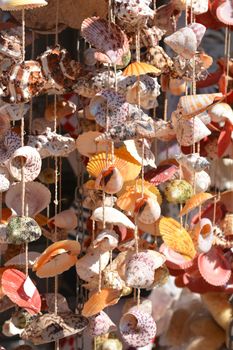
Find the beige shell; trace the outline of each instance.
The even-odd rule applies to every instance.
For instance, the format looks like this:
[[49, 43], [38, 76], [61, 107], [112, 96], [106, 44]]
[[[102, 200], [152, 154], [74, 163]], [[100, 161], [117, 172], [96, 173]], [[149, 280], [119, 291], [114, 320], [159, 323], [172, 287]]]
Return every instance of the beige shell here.
[[233, 214], [231, 213], [227, 213], [221, 225], [223, 231], [225, 236], [229, 236], [233, 235]]
[[95, 248], [99, 247], [101, 250], [102, 251], [107, 251], [115, 249], [118, 245], [119, 241], [119, 237], [114, 230], [103, 230], [98, 234], [96, 238], [93, 242], [93, 247]]
[[214, 238], [214, 232], [212, 224], [210, 220], [206, 218], [204, 218], [200, 220], [200, 221], [195, 227], [194, 229], [195, 235], [197, 238], [197, 247], [198, 251], [202, 253], [206, 253], [211, 249]]
[[21, 181], [23, 174], [24, 180], [25, 182], [34, 181], [32, 180], [36, 179], [40, 172], [42, 163], [41, 158], [39, 153], [35, 148], [28, 146], [23, 146], [16, 150], [11, 157], [7, 163], [7, 167], [10, 173], [16, 180]]
[[143, 142], [144, 144], [144, 155], [143, 162], [144, 166], [148, 166], [148, 165], [154, 168], [156, 168], [155, 159], [155, 157], [153, 153], [150, 149], [150, 143], [148, 140], [144, 139], [142, 139], [137, 140], [130, 140], [124, 141], [124, 145], [125, 145], [127, 150], [131, 155], [136, 160], [141, 164], [142, 164], [143, 148]]
[[108, 315], [103, 311], [100, 312], [100, 313], [89, 318], [89, 324], [88, 331], [91, 336], [94, 337], [100, 336], [117, 330], [117, 328]]
[[[26, 213], [28, 210], [28, 216], [33, 217], [44, 209], [49, 205], [51, 198], [51, 194], [49, 190], [45, 186], [38, 182], [29, 182], [25, 184], [25, 203]], [[22, 186], [21, 182], [16, 184], [12, 184], [10, 188], [6, 193], [5, 200], [6, 206], [16, 212], [17, 216], [22, 214]]]
[[6, 168], [0, 166], [0, 193], [7, 191], [9, 188], [10, 187], [9, 174]]
[[48, 5], [47, 1], [43, 0], [0, 0], [0, 8], [5, 11], [10, 11], [28, 9], [32, 9], [45, 6]]
[[151, 198], [141, 198], [136, 201], [134, 212], [135, 212], [136, 218], [139, 221], [145, 224], [152, 224], [158, 220], [161, 214], [161, 210], [160, 206], [158, 202]]
[[94, 154], [108, 151], [109, 148], [110, 150], [110, 146], [108, 142], [104, 142], [100, 143], [95, 142], [95, 139], [101, 135], [101, 133], [97, 131], [87, 131], [89, 132], [85, 132], [78, 136], [76, 140], [76, 145], [77, 149], [81, 155], [83, 155], [89, 158], [93, 156]]
[[186, 120], [182, 119], [178, 120], [175, 128], [176, 130], [176, 134], [178, 143], [182, 146], [190, 146], [200, 141], [207, 136], [208, 136], [212, 133], [210, 131], [205, 125], [198, 117], [195, 117], [191, 120]]
[[0, 113], [0, 138], [9, 130], [11, 125], [10, 124], [10, 119], [8, 115], [5, 115]]
[[127, 216], [115, 208], [107, 207], [103, 210], [103, 207], [98, 207], [100, 208], [96, 208], [92, 214], [91, 219], [95, 221], [99, 221], [103, 222], [104, 218], [105, 220], [105, 222], [108, 223], [115, 225], [124, 226], [128, 228], [135, 229], [135, 226], [131, 220], [129, 220]]
[[84, 63], [89, 66], [94, 66], [97, 62], [97, 61], [95, 57], [95, 55], [96, 49], [89, 47], [91, 48], [86, 49], [84, 52]]
[[184, 27], [164, 39], [164, 42], [169, 46], [178, 54], [179, 54], [186, 59], [190, 59], [194, 56], [197, 49], [197, 41], [196, 36], [194, 32], [191, 28], [187, 27]]
[[48, 224], [48, 226], [52, 228], [55, 226], [62, 229], [68, 230], [73, 230], [77, 227], [78, 223], [77, 216], [73, 210], [71, 209], [67, 209], [69, 210], [65, 210], [59, 213], [55, 216], [49, 219]]
[[233, 111], [230, 105], [226, 103], [222, 102], [214, 105], [208, 110], [208, 112], [210, 116], [212, 121], [220, 124], [221, 126], [224, 125], [225, 121], [228, 120], [233, 124]]
[[138, 310], [144, 311], [142, 312], [146, 312], [151, 315], [152, 315], [153, 307], [152, 301], [148, 299], [141, 299], [139, 305], [137, 305], [137, 301], [133, 299], [130, 299], [125, 302], [125, 303], [122, 310], [123, 313], [126, 313], [133, 309], [134, 311], [137, 307]]
[[205, 13], [208, 11], [208, 0], [186, 0], [186, 3], [188, 7], [192, 7], [193, 11], [194, 14], [197, 15]]
[[[6, 262], [5, 262], [4, 266], [9, 266], [13, 265], [20, 266], [25, 266], [26, 258], [26, 253], [20, 253], [12, 258]], [[31, 269], [36, 260], [40, 255], [40, 253], [32, 251], [28, 252], [28, 267]]]
[[107, 168], [103, 169], [97, 178], [95, 182], [95, 188], [97, 189], [101, 189], [108, 194], [115, 194], [121, 190], [123, 186], [124, 181], [122, 176], [119, 170], [114, 166], [108, 166]]

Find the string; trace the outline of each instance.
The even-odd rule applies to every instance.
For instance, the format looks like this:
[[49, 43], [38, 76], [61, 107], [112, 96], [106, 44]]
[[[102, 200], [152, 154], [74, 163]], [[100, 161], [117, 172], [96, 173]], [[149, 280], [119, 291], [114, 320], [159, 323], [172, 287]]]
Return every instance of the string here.
[[[29, 121], [29, 134], [31, 134], [32, 126], [32, 122], [33, 102], [33, 98], [31, 98], [30, 103]], [[36, 32], [32, 31], [32, 43], [31, 58], [34, 59], [35, 53], [35, 33]]]

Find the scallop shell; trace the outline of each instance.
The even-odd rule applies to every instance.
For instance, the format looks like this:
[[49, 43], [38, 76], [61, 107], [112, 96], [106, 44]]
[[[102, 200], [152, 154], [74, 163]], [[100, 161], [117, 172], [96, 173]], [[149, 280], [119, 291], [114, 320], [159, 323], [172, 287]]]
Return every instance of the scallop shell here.
[[76, 266], [76, 271], [79, 277], [85, 281], [89, 282], [94, 277], [98, 275], [101, 268], [101, 272], [108, 265], [110, 256], [109, 251], [102, 251], [101, 247], [100, 246], [94, 249], [92, 247], [86, 254], [77, 261]]
[[145, 312], [138, 310], [132, 310], [125, 314], [124, 314], [120, 320], [119, 327], [121, 335], [124, 340], [129, 346], [136, 347], [141, 347], [146, 346], [151, 343], [156, 334], [157, 327], [151, 315]]
[[98, 234], [96, 238], [93, 242], [93, 246], [94, 248], [99, 247], [103, 251], [107, 251], [115, 249], [118, 245], [119, 241], [119, 237], [118, 235], [115, 231], [111, 230], [103, 230]]
[[173, 180], [170, 182], [168, 184], [165, 189], [165, 195], [168, 202], [173, 203], [183, 203], [185, 202], [192, 196], [193, 192], [192, 186], [186, 181], [184, 180], [180, 180], [176, 179], [178, 180]]
[[94, 116], [97, 123], [98, 124], [103, 127], [106, 127], [107, 123], [110, 128], [114, 126], [125, 122], [128, 118], [129, 105], [128, 104], [123, 96], [113, 90], [104, 90], [99, 93], [91, 100], [89, 108], [91, 113], [93, 117]]
[[99, 292], [94, 293], [88, 300], [84, 305], [82, 312], [82, 315], [86, 317], [90, 317], [95, 315], [102, 311], [105, 307], [110, 306], [116, 304], [119, 300], [121, 293], [121, 291], [108, 288], [104, 288]]
[[48, 5], [47, 1], [43, 0], [0, 0], [0, 8], [5, 11], [11, 11], [27, 9], [31, 9], [41, 7]]
[[29, 277], [26, 277], [26, 275], [20, 271], [15, 269], [6, 269], [3, 274], [1, 281], [2, 287], [4, 294], [8, 296], [14, 303], [20, 307], [24, 308], [32, 315], [36, 314], [36, 313], [40, 312], [41, 308], [41, 299], [38, 291]]
[[9, 221], [6, 228], [7, 238], [8, 242], [12, 244], [22, 244], [25, 242], [31, 242], [36, 240], [40, 238], [41, 234], [41, 230], [39, 226], [35, 220], [31, 218], [27, 217], [23, 217], [15, 216], [17, 217], [12, 217]]
[[200, 141], [211, 134], [211, 132], [205, 125], [198, 117], [194, 117], [193, 120], [186, 120], [180, 119], [177, 123], [176, 127], [175, 127], [177, 139], [178, 143], [182, 146], [190, 146]]
[[0, 166], [0, 193], [7, 191], [9, 188], [10, 187], [9, 174], [6, 168]]
[[117, 329], [116, 325], [112, 322], [110, 318], [105, 312], [101, 311], [100, 313], [94, 316], [90, 317], [88, 331], [91, 336], [94, 337], [100, 336], [117, 330]]
[[[49, 205], [51, 198], [51, 194], [49, 190], [45, 186], [38, 182], [30, 182], [25, 184], [25, 207], [28, 211], [28, 216], [33, 217], [44, 209]], [[22, 215], [22, 187], [21, 182], [17, 184], [13, 184], [10, 188], [6, 193], [5, 200], [7, 207], [13, 209], [17, 215]]]
[[222, 126], [225, 122], [227, 120], [229, 120], [233, 125], [233, 111], [230, 105], [226, 103], [222, 102], [221, 102], [214, 105], [210, 108], [209, 107], [208, 113], [210, 116], [212, 121], [216, 123], [218, 123]]
[[137, 220], [145, 224], [152, 224], [158, 220], [161, 214], [161, 209], [159, 203], [151, 198], [141, 198], [137, 200], [136, 200], [134, 212]]
[[194, 234], [195, 238], [197, 241], [197, 248], [199, 252], [203, 253], [207, 253], [211, 248], [213, 243], [214, 237], [214, 233], [211, 221], [209, 219], [205, 218], [202, 218], [199, 223], [195, 226], [194, 230]]
[[105, 63], [122, 64], [124, 65], [125, 57], [129, 52], [129, 43], [127, 37], [124, 33], [119, 26], [111, 22], [110, 26], [107, 20], [96, 17], [90, 17], [92, 18], [87, 18], [82, 22], [81, 29], [82, 36], [94, 47], [98, 50], [106, 55]]
[[198, 172], [199, 172], [209, 167], [210, 163], [205, 157], [201, 157], [198, 153], [194, 153], [188, 154], [186, 155], [181, 153], [180, 155], [176, 156], [176, 159], [179, 163], [190, 171], [193, 172], [193, 171]]
[[134, 229], [136, 227], [135, 226], [131, 220], [129, 220], [127, 216], [115, 208], [107, 207], [103, 210], [102, 206], [98, 208], [93, 211], [91, 218], [91, 219], [95, 221], [99, 221], [103, 222], [104, 218], [106, 223], [110, 223], [114, 225], [124, 226], [128, 228]]
[[197, 44], [197, 40], [196, 36], [194, 32], [191, 28], [187, 27], [184, 27], [164, 39], [164, 42], [170, 47], [178, 54], [179, 54], [186, 59], [190, 59], [194, 56], [198, 46]]
[[[148, 165], [154, 168], [156, 168], [155, 159], [155, 157], [153, 153], [150, 149], [150, 143], [145, 139], [139, 140], [130, 140], [124, 141], [124, 145], [125, 145], [127, 150], [134, 159], [141, 164], [142, 164], [142, 157], [144, 166], [148, 166]], [[143, 151], [143, 142], [144, 144], [144, 154]]]
[[33, 266], [33, 271], [35, 271], [37, 276], [41, 278], [46, 277], [53, 277], [66, 271], [71, 267], [77, 262], [77, 256], [80, 252], [80, 244], [76, 241], [66, 240], [62, 240], [64, 241], [59, 241], [54, 243], [47, 248], [41, 255], [38, 259]]
[[[58, 100], [56, 104], [56, 118], [58, 122], [65, 117], [75, 113], [76, 109], [76, 105], [71, 101], [63, 100]], [[55, 116], [54, 111], [55, 113], [55, 107], [54, 102], [50, 103], [46, 106], [44, 117], [47, 121], [53, 121], [55, 120]]]
[[68, 337], [74, 334], [82, 332], [88, 325], [88, 320], [82, 316], [71, 312], [67, 312], [65, 313], [60, 313], [56, 315], [53, 313], [49, 313], [41, 315], [37, 315], [32, 321], [28, 323], [21, 336], [25, 340], [30, 340], [33, 344], [37, 345], [49, 343], [63, 338]]
[[35, 149], [29, 146], [25, 146], [18, 148], [13, 154], [7, 163], [7, 169], [8, 167], [10, 173], [16, 180], [21, 181], [22, 179], [22, 175], [23, 173], [24, 181], [27, 182], [32, 181], [37, 178], [41, 170], [42, 163], [41, 158], [39, 152]]
[[185, 258], [189, 260], [194, 258], [196, 254], [196, 251], [192, 240], [188, 232], [175, 220], [171, 218], [165, 218], [165, 217], [160, 219], [159, 226], [160, 233], [165, 244], [176, 252], [182, 254]]
[[[10, 259], [5, 262], [4, 266], [6, 266], [6, 267], [14, 265], [15, 266], [24, 266], [26, 261], [26, 253], [21, 253], [17, 255]], [[32, 251], [29, 251], [28, 254], [28, 267], [31, 268], [32, 268], [33, 265], [38, 257], [39, 257], [40, 253]]]
[[51, 229], [52, 228], [55, 226], [59, 228], [64, 229], [69, 231], [73, 230], [77, 227], [78, 223], [77, 216], [73, 210], [72, 209], [68, 209], [68, 210], [61, 211], [61, 212], [57, 214], [53, 217], [48, 220], [48, 225]]
[[187, 214], [188, 212], [201, 205], [208, 200], [212, 199], [213, 197], [210, 193], [206, 193], [202, 192], [194, 195], [189, 199], [188, 199], [183, 208], [180, 212], [180, 216], [183, 215]]
[[10, 130], [4, 135], [4, 137], [0, 142], [0, 164], [3, 165], [6, 163], [6, 162], [12, 155], [15, 151], [16, 150], [20, 147], [21, 143], [20, 136], [14, 132]]
[[172, 179], [177, 172], [178, 174], [178, 167], [173, 164], [166, 164], [162, 165], [159, 165], [157, 169], [152, 169], [145, 173], [145, 180], [149, 181], [151, 184], [156, 185], [156, 186], [165, 182]]
[[89, 132], [85, 132], [78, 136], [76, 140], [76, 146], [80, 154], [85, 156], [89, 158], [96, 154], [97, 153], [106, 152], [109, 148], [109, 146], [107, 142], [99, 143], [95, 142], [95, 139], [102, 135], [100, 132], [96, 131], [87, 131]]
[[231, 213], [227, 213], [223, 221], [221, 226], [225, 236], [232, 236], [233, 234], [233, 214]]
[[127, 77], [128, 76], [134, 76], [138, 77], [141, 75], [145, 75], [151, 73], [151, 74], [160, 75], [160, 70], [153, 66], [145, 62], [137, 61], [130, 63], [127, 67], [123, 72], [123, 76]]
[[216, 15], [219, 21], [220, 21], [226, 25], [229, 26], [233, 26], [233, 20], [231, 15], [232, 11], [232, 3], [230, 0], [226, 0], [222, 3], [220, 2], [217, 8]]
[[2, 138], [10, 128], [11, 127], [10, 120], [9, 116], [7, 115], [1, 114], [1, 111], [0, 113], [0, 138]]

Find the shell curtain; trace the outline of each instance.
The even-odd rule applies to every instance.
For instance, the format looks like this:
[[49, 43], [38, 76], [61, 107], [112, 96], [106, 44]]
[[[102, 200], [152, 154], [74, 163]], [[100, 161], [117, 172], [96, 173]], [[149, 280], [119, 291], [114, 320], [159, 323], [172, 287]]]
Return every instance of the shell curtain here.
[[[15, 335], [21, 344], [13, 349], [27, 350], [46, 347], [68, 350], [80, 349], [115, 350], [129, 349], [210, 350], [233, 348], [233, 330], [231, 296], [233, 292], [233, 111], [231, 39], [233, 5], [231, 0], [172, 0], [160, 6], [149, 0], [115, 0], [84, 3], [78, 0], [0, 0], [1, 17], [0, 48], [0, 231], [1, 256], [0, 279], [0, 312], [9, 316], [1, 318], [2, 349], [9, 349], [7, 342]], [[69, 159], [75, 169], [77, 186], [73, 191], [77, 207], [67, 206], [62, 197], [62, 182], [64, 158]], [[225, 48], [217, 61], [203, 49], [210, 29], [225, 32]], [[60, 34], [68, 27], [74, 28], [78, 38], [75, 55], [60, 44]], [[60, 293], [64, 275], [72, 270], [72, 287], [76, 286], [76, 302], [70, 305], [68, 294]], [[37, 44], [47, 37], [46, 47]], [[121, 316], [116, 318], [113, 310], [120, 310]], [[225, 164], [224, 172], [219, 164]]]

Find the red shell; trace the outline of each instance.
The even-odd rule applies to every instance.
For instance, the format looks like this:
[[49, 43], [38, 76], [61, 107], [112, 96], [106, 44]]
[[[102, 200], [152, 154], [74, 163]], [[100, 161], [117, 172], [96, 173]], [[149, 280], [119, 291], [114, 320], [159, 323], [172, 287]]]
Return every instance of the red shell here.
[[178, 167], [173, 164], [165, 164], [164, 165], [160, 165], [157, 169], [153, 169], [149, 171], [145, 174], [145, 180], [155, 185], [158, 185], [167, 181], [172, 178], [174, 174], [178, 171]]
[[23, 286], [26, 279], [26, 275], [22, 272], [16, 269], [8, 269], [3, 273], [1, 282], [3, 291], [7, 295], [10, 300], [20, 307], [25, 308], [31, 315], [39, 313], [41, 309], [41, 300], [40, 295], [36, 287], [34, 293], [31, 299], [24, 291]]
[[207, 253], [203, 253], [199, 255], [198, 260], [198, 267], [200, 272], [202, 276], [205, 280], [208, 283], [214, 286], [222, 286], [226, 284], [229, 280], [231, 276], [231, 265], [229, 261], [225, 258], [221, 249], [213, 248]]

